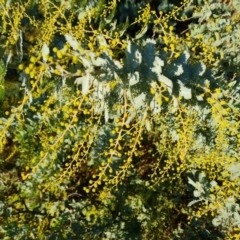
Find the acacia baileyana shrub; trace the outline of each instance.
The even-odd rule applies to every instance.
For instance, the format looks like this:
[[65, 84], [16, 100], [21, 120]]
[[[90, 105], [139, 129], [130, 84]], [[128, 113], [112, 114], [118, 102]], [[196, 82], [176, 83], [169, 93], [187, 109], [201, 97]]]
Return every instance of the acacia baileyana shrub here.
[[[159, 239], [210, 239], [237, 239], [240, 225], [239, 206], [239, 149], [240, 145], [239, 122], [239, 79], [234, 69], [238, 62], [237, 58], [225, 68], [219, 45], [215, 43], [208, 59], [202, 54], [211, 48], [205, 42], [204, 33], [196, 37], [196, 23], [189, 25], [190, 33], [183, 36], [175, 31], [174, 18], [179, 14], [185, 16], [189, 9], [202, 21], [208, 19], [207, 27], [214, 23], [209, 13], [203, 19], [205, 5], [194, 6], [191, 1], [186, 1], [167, 14], [157, 13], [149, 5], [137, 4], [132, 6], [138, 15], [134, 23], [119, 23], [115, 15], [127, 6], [117, 2], [94, 1], [78, 3], [61, 1], [20, 2], [0, 1], [3, 36], [1, 38], [3, 60], [0, 75], [1, 110], [0, 127], [0, 219], [1, 225], [0, 234], [3, 239]], [[133, 38], [127, 37], [128, 26], [141, 25]], [[213, 10], [220, 8], [226, 10], [231, 6], [220, 2]], [[237, 42], [237, 30], [226, 28]], [[154, 36], [149, 37], [147, 31], [154, 24]], [[15, 89], [12, 100], [9, 86]], [[232, 52], [225, 55], [230, 58]], [[199, 45], [199, 52], [194, 52]], [[214, 7], [209, 3], [209, 9]]]

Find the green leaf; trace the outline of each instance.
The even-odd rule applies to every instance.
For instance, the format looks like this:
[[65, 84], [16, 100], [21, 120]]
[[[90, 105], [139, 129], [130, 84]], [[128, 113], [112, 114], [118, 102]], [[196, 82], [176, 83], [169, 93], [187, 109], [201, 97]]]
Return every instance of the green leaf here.
[[6, 67], [2, 59], [0, 62], [0, 101], [3, 101], [5, 93], [5, 79], [6, 71]]
[[148, 29], [148, 25], [147, 25], [142, 29], [141, 30], [138, 34], [137, 32], [137, 35], [135, 36], [135, 40], [138, 39], [142, 38], [147, 31]]

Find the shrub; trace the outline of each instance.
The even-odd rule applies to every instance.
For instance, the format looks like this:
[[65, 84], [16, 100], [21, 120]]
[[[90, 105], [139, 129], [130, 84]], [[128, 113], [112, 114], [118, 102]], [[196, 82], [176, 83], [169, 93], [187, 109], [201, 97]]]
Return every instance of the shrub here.
[[[35, 1], [9, 2], [1, 1], [2, 37], [2, 50], [5, 64], [0, 71], [0, 98], [2, 106], [0, 128], [1, 191], [0, 206], [1, 236], [6, 239], [154, 239], [200, 239], [237, 238], [239, 229], [239, 180], [239, 94], [238, 59], [230, 60], [239, 39], [237, 27], [230, 28], [232, 22], [236, 21], [236, 16], [221, 15], [222, 21], [215, 19], [222, 11], [239, 10], [224, 3], [194, 4], [185, 0], [180, 6], [169, 5], [171, 12], [159, 13], [148, 4], [131, 1], [132, 5], [111, 1], [84, 1], [80, 3], [60, 1]], [[199, 19], [200, 24], [193, 21], [188, 27], [188, 34], [182, 34], [175, 30], [178, 14], [186, 18], [188, 13]], [[117, 14], [126, 8], [135, 9], [131, 14], [137, 18], [132, 22], [120, 23]], [[210, 41], [220, 28], [223, 37], [230, 36], [229, 47], [225, 47], [222, 42]], [[11, 94], [9, 86], [15, 83], [14, 94]], [[153, 32], [147, 32], [154, 25]]]

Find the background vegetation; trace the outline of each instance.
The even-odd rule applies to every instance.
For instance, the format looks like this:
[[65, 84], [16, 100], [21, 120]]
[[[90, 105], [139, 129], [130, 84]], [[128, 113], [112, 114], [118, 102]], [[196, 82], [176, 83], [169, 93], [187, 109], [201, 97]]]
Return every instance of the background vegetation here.
[[204, 1], [198, 0], [170, 1], [103, 0], [95, 1], [11, 0], [0, 0], [1, 31], [0, 44], [0, 198], [0, 234], [2, 239], [160, 239], [236, 239], [240, 238], [239, 191], [240, 161], [239, 157], [240, 141], [239, 55], [240, 31], [240, 1]]

